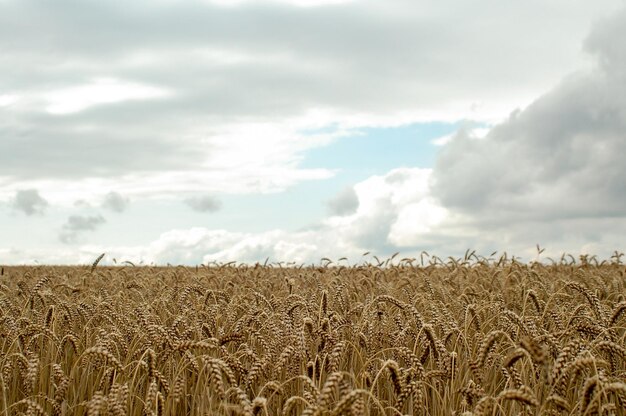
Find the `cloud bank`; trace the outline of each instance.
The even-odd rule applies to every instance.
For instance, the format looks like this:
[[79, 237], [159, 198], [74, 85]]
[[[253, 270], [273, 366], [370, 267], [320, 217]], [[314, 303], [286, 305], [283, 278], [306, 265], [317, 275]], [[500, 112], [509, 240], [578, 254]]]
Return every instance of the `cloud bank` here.
[[[484, 253], [503, 248], [521, 255], [540, 245], [573, 252], [621, 250], [626, 229], [626, 166], [621, 159], [626, 152], [626, 10], [595, 24], [583, 47], [592, 60], [585, 62], [571, 38], [582, 38], [590, 18], [614, 9], [621, 2], [527, 2], [514, 5], [484, 0], [467, 6], [447, 0], [415, 8], [415, 2], [398, 0], [392, 8], [367, 0], [304, 8], [289, 2], [244, 2], [226, 7], [222, 2], [155, 3], [151, 8], [112, 2], [23, 0], [0, 2], [0, 108], [0, 196], [29, 217], [44, 211], [47, 205], [82, 199], [99, 202], [102, 188], [118, 190], [105, 196], [102, 207], [119, 213], [127, 208], [128, 199], [199, 195], [185, 201], [194, 211], [215, 212], [220, 201], [202, 195], [280, 192], [303, 181], [328, 179], [337, 173], [329, 169], [300, 167], [307, 150], [326, 145], [362, 127], [400, 125], [421, 120], [465, 120], [489, 123], [489, 132], [466, 129], [436, 141], [441, 150], [434, 168], [400, 167], [359, 181], [326, 202], [331, 215], [299, 230], [268, 230], [252, 233], [194, 227], [168, 231], [144, 246], [79, 247], [79, 253], [103, 252], [161, 263], [279, 260], [314, 262], [323, 256], [359, 258], [363, 251], [417, 253], [422, 250], [455, 255], [473, 247]], [[66, 243], [77, 244], [85, 232], [94, 231], [106, 222], [101, 215], [68, 217], [59, 238]], [[34, 24], [47, 34], [43, 47], [41, 33], [31, 30]], [[56, 259], [75, 255], [69, 252], [46, 257]], [[581, 69], [563, 78], [572, 67]], [[45, 189], [45, 200], [35, 189]]]
[[[508, 249], [519, 255], [532, 256], [536, 242], [548, 247], [547, 254], [556, 255], [561, 251], [601, 253], [606, 256], [614, 250], [624, 249], [623, 237], [626, 228], [626, 166], [622, 159], [626, 151], [626, 10], [597, 25], [585, 43], [587, 51], [595, 57], [597, 65], [590, 70], [567, 77], [523, 110], [514, 112], [504, 121], [496, 125], [485, 135], [462, 129], [445, 145], [433, 170], [411, 168], [395, 169], [382, 176], [374, 176], [343, 191], [330, 202], [334, 214], [315, 228], [293, 233], [275, 231], [256, 235], [216, 234], [207, 230], [191, 233], [201, 241], [205, 239], [218, 245], [206, 247], [202, 260], [228, 260], [254, 261], [264, 257], [302, 261], [316, 261], [323, 255], [345, 255], [355, 257], [363, 250], [389, 254], [396, 250], [416, 254], [420, 249], [459, 254], [469, 247], [484, 252]], [[172, 240], [172, 236], [164, 235], [159, 241], [167, 247]], [[174, 234], [180, 239], [184, 231]], [[228, 244], [216, 244], [221, 240]]]
[[[0, 1], [0, 73], [0, 102], [5, 116], [0, 119], [0, 188], [9, 192], [42, 185], [53, 199], [70, 198], [59, 189], [74, 188], [73, 199], [86, 198], [95, 183], [108, 189], [123, 181], [123, 192], [133, 197], [167, 193], [176, 188], [184, 192], [223, 192], [219, 184], [229, 183], [231, 193], [276, 192], [305, 180], [317, 180], [333, 176], [329, 170], [297, 167], [305, 150], [330, 143], [338, 134], [306, 135], [300, 131], [333, 125], [343, 128], [400, 124], [418, 120], [500, 119], [513, 107], [522, 105], [582, 59], [572, 38], [582, 38], [590, 19], [616, 7], [618, 0], [575, 3], [559, 0], [547, 7], [540, 1], [511, 6], [487, 0], [465, 6], [451, 0], [419, 4], [403, 0], [383, 5], [377, 1], [273, 1], [225, 3], [207, 1], [167, 2], [139, 1], [132, 7], [118, 1], [107, 2], [60, 0], [53, 5], [41, 0]], [[251, 180], [251, 172], [258, 173], [258, 180]]]
[[499, 225], [521, 220], [549, 221], [561, 219], [623, 217], [626, 213], [626, 166], [621, 159], [626, 150], [626, 66], [623, 59], [626, 48], [626, 11], [597, 26], [586, 42], [587, 48], [597, 59], [598, 65], [594, 70], [568, 77], [553, 89], [535, 101], [523, 111], [515, 112], [504, 122], [494, 127], [483, 140], [471, 140], [463, 130], [444, 148], [435, 168], [433, 192], [445, 206], [483, 220], [487, 224]]

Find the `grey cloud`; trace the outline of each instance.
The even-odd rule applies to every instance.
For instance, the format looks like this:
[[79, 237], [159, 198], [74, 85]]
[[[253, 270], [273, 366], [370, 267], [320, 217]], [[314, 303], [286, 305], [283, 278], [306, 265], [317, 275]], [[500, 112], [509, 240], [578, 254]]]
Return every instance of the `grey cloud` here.
[[100, 215], [87, 216], [73, 215], [67, 218], [66, 223], [62, 226], [62, 230], [59, 236], [59, 240], [64, 243], [69, 244], [77, 242], [79, 235], [84, 232], [89, 231], [95, 231], [100, 226], [106, 222], [105, 218]]
[[[24, 98], [0, 113], [0, 179], [11, 181], [44, 178], [120, 177], [129, 174], [202, 168], [211, 152], [212, 128], [241, 120], [273, 120], [300, 114], [310, 108], [330, 108], [350, 112], [372, 112], [384, 115], [407, 110], [439, 108], [455, 100], [488, 101], [540, 89], [577, 63], [578, 46], [569, 40], [581, 37], [590, 18], [611, 10], [619, 1], [572, 2], [568, 0], [521, 2], [515, 5], [487, 0], [464, 4], [451, 0], [419, 4], [412, 1], [358, 1], [347, 5], [307, 9], [256, 2], [239, 7], [223, 8], [199, 2], [127, 2], [0, 0], [0, 92], [29, 95], [80, 84], [105, 76], [167, 88], [173, 95], [163, 99], [99, 105], [78, 113], [55, 116], [42, 114], [43, 103]], [[505, 239], [544, 243], [544, 239], [565, 244], [560, 235], [607, 244], [619, 242], [614, 230], [623, 229], [624, 164], [618, 159], [624, 152], [624, 75], [624, 18], [608, 20], [597, 26], [585, 46], [602, 64], [594, 73], [572, 78], [496, 129], [482, 142], [469, 140], [463, 132], [444, 151], [435, 170], [435, 193], [450, 208], [471, 218], [467, 227], [477, 227], [474, 235], [443, 234], [431, 237], [416, 247], [427, 249], [442, 247], [442, 253], [482, 247], [503, 249]], [[346, 239], [355, 245], [390, 253], [397, 250], [386, 241], [397, 212], [382, 200], [378, 214], [361, 218]], [[95, 229], [105, 221], [101, 216], [68, 218], [60, 237], [67, 242], [76, 242], [81, 232]], [[210, 50], [238, 54], [246, 59], [225, 63], [203, 53]], [[261, 242], [249, 245], [253, 257], [269, 255]], [[195, 198], [196, 209], [216, 210], [214, 202]], [[496, 226], [501, 227], [498, 234], [480, 235]], [[604, 238], [585, 222], [607, 232]], [[326, 230], [320, 248], [335, 230]], [[503, 232], [513, 219], [521, 224]]]
[[128, 208], [129, 202], [128, 198], [124, 197], [124, 196], [117, 192], [112, 191], [106, 195], [102, 204], [103, 207], [112, 211], [119, 213], [124, 212]]
[[[626, 33], [626, 29], [623, 23], [626, 19], [626, 8], [612, 16], [607, 17], [596, 24], [593, 31], [587, 38], [584, 45], [586, 51], [592, 54], [598, 59], [600, 64], [608, 73], [612, 73], [616, 75], [611, 68], [623, 67], [626, 66], [626, 50], [622, 40]], [[621, 72], [621, 80], [625, 81]]]
[[208, 212], [213, 213], [218, 211], [222, 208], [222, 204], [216, 197], [209, 195], [202, 196], [197, 196], [188, 198], [184, 200], [185, 204], [195, 211], [200, 212]]
[[340, 215], [340, 216], [352, 214], [357, 210], [359, 203], [358, 197], [353, 187], [350, 186], [345, 188], [341, 191], [327, 203], [329, 209], [332, 215]]
[[76, 116], [60, 117], [39, 115], [35, 116], [20, 114], [11, 122], [4, 122], [0, 118], [0, 131], [3, 135], [3, 139], [0, 143], [0, 176], [7, 176], [15, 179], [50, 178], [74, 178], [78, 175], [82, 177], [109, 177], [134, 172], [151, 172], [170, 169], [180, 166], [181, 161], [187, 162], [189, 167], [199, 166], [203, 156], [199, 150], [201, 145], [175, 140], [175, 136], [170, 137], [152, 133], [140, 123], [119, 120], [85, 127], [82, 123], [89, 123], [89, 115], [83, 120]]
[[12, 205], [14, 209], [20, 211], [29, 216], [37, 214], [42, 214], [49, 204], [39, 193], [37, 189], [30, 189], [26, 190], [21, 190], [16, 192]]
[[[611, 9], [617, 0], [602, 0], [574, 5], [564, 0], [556, 2], [564, 6], [547, 9], [542, 2], [528, 2], [516, 7], [483, 0], [488, 7], [460, 6], [454, 0], [421, 5], [399, 0], [390, 5], [368, 0], [333, 7], [301, 8], [269, 2], [224, 8], [205, 2], [137, 2], [132, 8], [120, 1], [93, 1], [59, 0], [53, 4], [38, 0], [0, 1], [0, 73], [0, 92], [33, 93], [75, 85], [103, 76], [150, 84], [170, 90], [174, 95], [163, 99], [100, 105], [72, 115], [48, 116], [32, 110], [42, 103], [25, 103], [27, 111], [7, 109], [11, 116], [0, 119], [0, 175], [15, 178], [108, 176], [199, 167], [211, 152], [209, 127], [247, 118], [270, 119], [301, 114], [309, 108], [333, 108], [346, 111], [389, 113], [417, 108], [428, 110], [461, 97], [476, 100], [496, 99], [500, 91], [517, 92], [511, 85], [543, 85], [545, 78], [555, 78], [563, 61], [574, 60], [577, 52], [570, 46], [560, 48], [560, 54], [553, 53], [553, 44], [570, 45], [569, 39], [582, 33], [589, 16]], [[240, 54], [243, 61], [222, 62], [206, 51]], [[531, 17], [535, 36], [550, 40], [537, 44], [534, 36], [522, 36]], [[492, 61], [494, 55], [502, 59], [489, 65], [470, 65], [466, 63]], [[530, 62], [519, 66], [520, 55]], [[191, 131], [192, 139], [182, 134]]]
[[[473, 4], [470, 8], [451, 1], [416, 6], [406, 1], [395, 1], [382, 7], [378, 1], [362, 1], [339, 6], [308, 9], [268, 3], [226, 8], [200, 2], [172, 3], [165, 5], [139, 1], [133, 9], [120, 1], [101, 2], [68, 0], [56, 2], [52, 5], [43, 1], [3, 1], [2, 39], [7, 39], [4, 45], [8, 50], [29, 51], [36, 46], [64, 54], [98, 57], [104, 62], [111, 61], [111, 56], [119, 57], [148, 46], [163, 50], [212, 45], [239, 50], [256, 50], [261, 52], [286, 51], [318, 56], [327, 60], [359, 64], [364, 61], [397, 74], [403, 74], [404, 70], [395, 66], [403, 55], [405, 64], [417, 64], [425, 50], [437, 52], [437, 45], [427, 47], [428, 43], [442, 44], [464, 38], [502, 47], [502, 42], [486, 34], [485, 23], [494, 31], [527, 28], [526, 18], [533, 18], [534, 30], [546, 30], [555, 24], [555, 18], [564, 30], [574, 28], [585, 15], [593, 15], [618, 3], [614, 1], [600, 1], [593, 5], [573, 5], [569, 2], [561, 1], [565, 7], [547, 10], [539, 1], [516, 7], [487, 2], [491, 6], [489, 13]], [[549, 55], [534, 42], [517, 39], [528, 53], [532, 50]], [[441, 50], [436, 55], [440, 61], [455, 59], [452, 53]], [[39, 33], [31, 30], [33, 24], [48, 35], [43, 44]], [[487, 53], [476, 48], [467, 53]], [[10, 37], [18, 31], [21, 37]], [[476, 68], [465, 68], [479, 74]], [[77, 64], [88, 65], [80, 59]], [[545, 13], [535, 14], [538, 8]], [[423, 35], [430, 35], [427, 43]], [[493, 15], [501, 16], [494, 22]], [[372, 55], [382, 59], [373, 60]]]
[[501, 227], [514, 222], [612, 218], [622, 222], [626, 216], [626, 164], [622, 161], [626, 150], [626, 66], [621, 64], [626, 48], [626, 12], [622, 12], [609, 21], [597, 26], [587, 42], [587, 49], [597, 55], [600, 65], [592, 71], [570, 76], [523, 111], [514, 112], [508, 120], [497, 126], [483, 140], [471, 140], [463, 130], [443, 149], [434, 170], [433, 191], [445, 206], [469, 216], [484, 225]]
[[78, 199], [80, 200], [76, 200], [73, 205], [78, 208], [91, 208], [91, 204], [87, 201], [82, 199]]

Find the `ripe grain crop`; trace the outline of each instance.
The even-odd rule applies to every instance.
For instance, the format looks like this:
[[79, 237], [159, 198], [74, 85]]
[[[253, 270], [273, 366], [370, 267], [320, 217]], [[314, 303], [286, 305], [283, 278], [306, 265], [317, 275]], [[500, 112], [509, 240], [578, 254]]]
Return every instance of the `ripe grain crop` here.
[[549, 265], [537, 263], [526, 264], [506, 257], [492, 260], [476, 256], [417, 264], [411, 259], [379, 261], [377, 265], [336, 266], [327, 258], [322, 266], [285, 267], [281, 264], [252, 265], [234, 264], [193, 267], [134, 267], [129, 261], [118, 267], [102, 266], [102, 255], [87, 267], [4, 267], [0, 282], [0, 414], [53, 415], [389, 415], [626, 415], [626, 336], [625, 267], [620, 262], [566, 261]]

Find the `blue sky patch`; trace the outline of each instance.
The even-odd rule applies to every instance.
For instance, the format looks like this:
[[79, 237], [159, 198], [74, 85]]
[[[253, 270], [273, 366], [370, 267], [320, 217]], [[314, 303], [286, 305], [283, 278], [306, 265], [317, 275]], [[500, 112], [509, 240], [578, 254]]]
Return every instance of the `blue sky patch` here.
[[[426, 168], [434, 166], [438, 148], [432, 144], [432, 140], [452, 133], [459, 128], [459, 123], [446, 123], [434, 122], [432, 123], [420, 123], [388, 128], [373, 128], [359, 129], [357, 134], [353, 136], [340, 138], [328, 146], [313, 149], [306, 154], [301, 166], [305, 168], [318, 168], [339, 169], [360, 174], [363, 179], [374, 174], [380, 174], [401, 166]], [[332, 126], [309, 133], [316, 133], [331, 132], [334, 126]]]

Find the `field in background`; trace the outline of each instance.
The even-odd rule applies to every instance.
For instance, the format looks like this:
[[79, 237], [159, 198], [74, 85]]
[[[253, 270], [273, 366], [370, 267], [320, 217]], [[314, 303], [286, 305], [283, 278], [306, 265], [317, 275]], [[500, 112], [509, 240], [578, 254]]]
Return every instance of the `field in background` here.
[[515, 261], [455, 260], [422, 266], [411, 265], [311, 267], [254, 266], [184, 267], [4, 267], [0, 279], [0, 414], [101, 415], [452, 415], [526, 414], [531, 415], [626, 415], [626, 335], [625, 268], [617, 257], [609, 262], [563, 262], [554, 265], [524, 264]]

